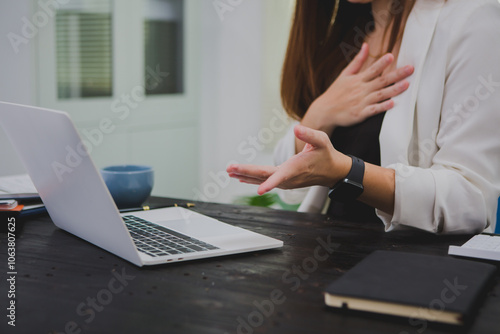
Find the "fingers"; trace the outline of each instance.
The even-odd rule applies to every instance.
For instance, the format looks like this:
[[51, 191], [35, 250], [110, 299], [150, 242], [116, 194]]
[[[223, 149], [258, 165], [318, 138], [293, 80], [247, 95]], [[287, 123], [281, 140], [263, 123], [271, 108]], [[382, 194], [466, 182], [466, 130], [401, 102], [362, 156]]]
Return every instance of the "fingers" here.
[[411, 75], [414, 71], [414, 66], [408, 65], [403, 67], [393, 70], [388, 73], [377, 78], [372, 81], [373, 84], [372, 89], [376, 90], [382, 88], [389, 86], [395, 83], [405, 79]]
[[241, 165], [235, 164], [228, 166], [227, 171], [229, 176], [237, 179], [241, 182], [249, 184], [260, 185], [257, 191], [259, 195], [266, 193], [273, 189], [280, 184], [281, 177], [273, 177], [278, 173], [279, 169], [278, 167], [270, 166]]
[[230, 177], [237, 178], [241, 180], [247, 180], [245, 181], [256, 180], [262, 182], [265, 180], [277, 170], [277, 167], [273, 166], [262, 166], [252, 165], [236, 164], [228, 166], [226, 170]]
[[279, 169], [266, 180], [258, 187], [257, 192], [260, 196], [268, 192], [282, 184], [287, 178], [287, 172], [288, 168], [281, 168], [283, 169]]
[[397, 83], [393, 85], [377, 91], [372, 93], [367, 96], [367, 100], [368, 104], [380, 103], [381, 102], [389, 99], [400, 94], [408, 89], [409, 85], [408, 81], [404, 80]]
[[312, 129], [299, 124], [295, 126], [294, 131], [296, 137], [306, 143], [303, 150], [309, 150], [316, 147], [324, 147], [326, 144], [325, 140], [329, 142], [328, 135], [322, 131]]
[[347, 74], [357, 74], [360, 70], [367, 59], [369, 54], [369, 51], [367, 43], [363, 43], [363, 44], [359, 52], [343, 71]]
[[385, 55], [378, 60], [364, 71], [362, 73], [362, 77], [365, 82], [371, 81], [381, 75], [386, 68], [394, 61], [394, 56], [390, 53]]
[[386, 111], [394, 107], [394, 101], [392, 100], [387, 100], [380, 103], [376, 103], [371, 105], [367, 107], [363, 111], [363, 113], [365, 117], [365, 119], [375, 115]]
[[311, 158], [307, 159], [300, 153], [299, 153], [288, 160], [283, 164], [259, 186], [257, 192], [261, 195], [270, 191], [275, 188], [288, 189], [292, 189], [307, 186], [312, 184], [308, 184], [308, 178], [312, 172], [306, 166], [311, 162]]
[[229, 174], [230, 177], [238, 179], [240, 182], [249, 184], [258, 185], [262, 184], [265, 180], [258, 179], [244, 176], [235, 174]]
[[366, 119], [377, 114], [388, 110], [394, 107], [394, 102], [391, 98], [400, 94], [408, 89], [409, 85], [408, 81], [400, 81], [398, 83], [386, 88], [377, 91], [370, 94], [367, 98], [368, 107], [364, 108], [361, 114], [362, 119]]

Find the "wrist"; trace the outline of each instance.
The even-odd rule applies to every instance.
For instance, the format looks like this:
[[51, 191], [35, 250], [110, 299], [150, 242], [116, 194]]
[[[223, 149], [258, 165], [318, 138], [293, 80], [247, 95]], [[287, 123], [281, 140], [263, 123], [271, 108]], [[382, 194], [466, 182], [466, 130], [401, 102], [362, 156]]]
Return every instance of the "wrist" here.
[[335, 115], [335, 112], [332, 107], [327, 108], [320, 103], [319, 99], [314, 100], [306, 112], [304, 116], [301, 121], [301, 124], [307, 127], [325, 132], [325, 133], [330, 136], [335, 128], [333, 120], [333, 115]]
[[333, 171], [336, 171], [333, 173], [333, 178], [332, 178], [327, 186], [330, 188], [334, 187], [338, 182], [346, 177], [349, 173], [352, 167], [353, 162], [351, 157], [347, 155], [343, 154], [340, 153], [335, 159], [333, 162]]

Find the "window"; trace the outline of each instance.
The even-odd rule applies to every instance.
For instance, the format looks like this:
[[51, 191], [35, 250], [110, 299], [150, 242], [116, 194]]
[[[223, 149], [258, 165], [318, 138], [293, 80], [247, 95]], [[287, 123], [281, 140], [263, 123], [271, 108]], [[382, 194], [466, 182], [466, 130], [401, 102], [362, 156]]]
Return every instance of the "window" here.
[[146, 94], [150, 95], [176, 93], [183, 93], [183, 54], [182, 39], [183, 33], [182, 29], [183, 25], [182, 18], [182, 0], [150, 0], [146, 2], [144, 27], [145, 37], [145, 77], [147, 78], [151, 69], [159, 69], [168, 73], [169, 75], [159, 83], [151, 84], [145, 81]]
[[[114, 38], [128, 38], [128, 36], [113, 35], [113, 6], [123, 7], [129, 15], [138, 12], [134, 9], [142, 6], [143, 17], [138, 14], [132, 20], [143, 20], [142, 31], [143, 29], [144, 85], [144, 95], [178, 94], [184, 92], [183, 67], [183, 0], [147, 0], [135, 1], [134, 6], [108, 0], [72, 0], [57, 8], [55, 22], [57, 99], [67, 99], [101, 97], [113, 97], [113, 52]], [[162, 80], [149, 80], [155, 72], [168, 73]], [[141, 39], [127, 40], [129, 46], [141, 44]], [[120, 57], [130, 57], [131, 50], [123, 54], [119, 54]]]
[[[38, 43], [38, 87], [39, 105], [69, 112], [77, 124], [93, 122], [102, 118], [104, 113], [130, 103], [132, 112], [125, 122], [137, 125], [157, 124], [161, 122], [197, 122], [197, 108], [193, 108], [199, 100], [199, 76], [201, 72], [199, 58], [201, 31], [200, 27], [201, 11], [198, 0], [70, 0], [53, 8], [55, 13], [45, 28], [40, 29]], [[133, 93], [140, 101], [121, 101]], [[34, 0], [35, 12], [45, 10]]]
[[89, 97], [112, 96], [112, 23], [111, 0], [97, 1], [79, 1], [71, 1], [57, 10], [56, 17], [56, 44], [57, 90], [59, 99]]

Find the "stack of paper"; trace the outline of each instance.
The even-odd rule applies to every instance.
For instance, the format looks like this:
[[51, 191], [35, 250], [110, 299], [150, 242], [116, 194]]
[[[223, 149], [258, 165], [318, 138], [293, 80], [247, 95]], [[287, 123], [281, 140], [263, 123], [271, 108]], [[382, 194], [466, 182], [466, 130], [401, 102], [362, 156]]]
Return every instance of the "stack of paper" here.
[[34, 199], [39, 198], [38, 193], [28, 174], [18, 175], [6, 176], [0, 177], [0, 199], [6, 199], [10, 198], [15, 199], [31, 198]]
[[17, 202], [10, 208], [5, 207], [4, 210], [0, 206], [0, 210], [18, 212], [23, 216], [41, 213], [45, 213], [45, 208], [34, 185], [31, 180], [28, 174], [23, 174], [19, 175], [13, 175], [0, 177], [0, 200], [10, 202], [12, 206], [13, 201]]

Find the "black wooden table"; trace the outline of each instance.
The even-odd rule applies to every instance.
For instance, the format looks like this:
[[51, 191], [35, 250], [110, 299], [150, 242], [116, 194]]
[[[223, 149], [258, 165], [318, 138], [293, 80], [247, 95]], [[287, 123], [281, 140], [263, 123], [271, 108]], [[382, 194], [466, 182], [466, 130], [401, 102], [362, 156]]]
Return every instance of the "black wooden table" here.
[[[7, 234], [0, 234], [1, 302], [0, 333], [296, 333], [458, 333], [458, 328], [437, 326], [432, 324], [412, 323], [410, 319], [387, 317], [335, 311], [324, 306], [323, 293], [326, 286], [373, 251], [379, 249], [430, 254], [446, 255], [449, 244], [460, 245], [471, 236], [437, 236], [417, 231], [385, 233], [382, 225], [336, 221], [319, 214], [308, 214], [244, 206], [198, 203], [194, 210], [228, 223], [283, 240], [285, 246], [281, 249], [140, 268], [55, 227], [47, 215], [26, 221], [22, 232], [16, 241], [15, 327], [7, 325], [8, 301]], [[500, 278], [497, 273], [495, 285], [488, 294], [471, 326], [459, 331], [468, 333], [500, 333]], [[149, 201], [154, 205], [168, 205], [182, 200], [153, 198]]]

